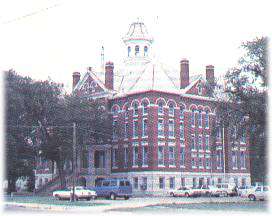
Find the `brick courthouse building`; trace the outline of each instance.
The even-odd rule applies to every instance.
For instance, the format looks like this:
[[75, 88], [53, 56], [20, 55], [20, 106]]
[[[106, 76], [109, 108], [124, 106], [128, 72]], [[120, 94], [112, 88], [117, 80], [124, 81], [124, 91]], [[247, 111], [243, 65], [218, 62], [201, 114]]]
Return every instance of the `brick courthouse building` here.
[[[206, 82], [214, 80], [214, 67], [210, 65], [206, 66], [205, 75], [190, 76], [188, 60], [184, 59], [180, 60], [180, 70], [176, 71], [157, 61], [152, 52], [152, 45], [153, 39], [148, 33], [143, 22], [135, 22], [130, 25], [129, 31], [123, 39], [125, 45], [126, 55], [123, 65], [117, 70], [112, 62], [106, 62], [102, 78], [101, 71], [94, 71], [90, 68], [83, 76], [78, 72], [73, 72], [73, 90], [76, 95], [104, 100], [109, 108], [113, 129], [112, 140], [108, 143], [91, 145], [85, 152], [85, 163], [82, 157], [79, 161], [79, 178], [85, 185], [94, 185], [97, 180], [108, 177], [126, 177], [132, 182], [134, 193], [163, 193], [173, 188], [177, 188], [183, 185], [190, 186], [196, 186], [202, 184], [216, 184], [224, 181], [241, 185], [250, 184], [249, 161], [249, 139], [246, 130], [244, 130], [239, 142], [234, 141], [237, 129], [233, 128], [219, 128], [216, 123], [216, 109], [217, 103], [214, 99], [207, 96]], [[48, 182], [52, 181], [49, 168], [47, 174], [36, 169], [36, 186], [43, 185], [46, 175]], [[212, 132], [216, 126], [216, 133]]]

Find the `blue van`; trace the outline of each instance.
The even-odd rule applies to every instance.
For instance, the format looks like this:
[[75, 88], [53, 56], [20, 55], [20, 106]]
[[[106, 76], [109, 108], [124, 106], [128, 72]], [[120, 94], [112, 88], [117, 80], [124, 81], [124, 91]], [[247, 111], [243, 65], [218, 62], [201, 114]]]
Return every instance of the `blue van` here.
[[115, 197], [122, 197], [127, 200], [128, 199], [132, 196], [132, 186], [128, 180], [124, 178], [111, 178], [109, 179], [103, 179], [97, 182], [95, 187], [92, 187], [91, 189], [96, 191], [98, 197], [105, 197], [114, 200], [117, 198]]

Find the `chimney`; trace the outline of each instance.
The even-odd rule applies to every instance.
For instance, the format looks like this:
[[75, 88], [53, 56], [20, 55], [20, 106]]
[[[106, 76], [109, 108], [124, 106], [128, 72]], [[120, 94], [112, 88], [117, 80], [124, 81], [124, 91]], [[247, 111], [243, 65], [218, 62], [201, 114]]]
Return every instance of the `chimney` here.
[[208, 83], [214, 83], [214, 66], [212, 65], [207, 65], [206, 68], [206, 79]]
[[79, 82], [81, 74], [80, 76], [80, 72], [73, 72], [73, 76], [72, 74], [73, 78], [73, 89], [74, 89], [78, 82]]
[[189, 84], [189, 61], [186, 59], [182, 59], [180, 62], [180, 87], [181, 89], [187, 87]]
[[105, 85], [107, 89], [113, 90], [114, 84], [114, 71], [113, 73], [114, 66], [113, 62], [106, 62], [105, 69]]

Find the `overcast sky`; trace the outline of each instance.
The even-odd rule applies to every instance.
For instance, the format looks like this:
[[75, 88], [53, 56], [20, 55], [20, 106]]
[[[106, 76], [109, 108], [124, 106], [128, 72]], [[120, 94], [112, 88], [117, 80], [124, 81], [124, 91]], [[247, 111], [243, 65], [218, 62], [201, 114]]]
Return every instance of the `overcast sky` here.
[[157, 1], [145, 0], [123, 1], [116, 0], [112, 1], [68, 0], [8, 0], [0, 2], [0, 27], [1, 31], [0, 54], [0, 70], [6, 70], [13, 67], [21, 75], [28, 75], [36, 79], [45, 79], [49, 76], [55, 81], [64, 83], [67, 88], [71, 87], [73, 71], [85, 72], [88, 66], [96, 67], [100, 66], [100, 54], [102, 44], [105, 49], [105, 60], [112, 60], [117, 67], [124, 57], [124, 47], [121, 39], [127, 32], [131, 22], [136, 21], [138, 16], [146, 24], [148, 31], [154, 38], [154, 47], [156, 54], [161, 61], [178, 69], [181, 58], [188, 58], [190, 62], [190, 73], [195, 74], [203, 73], [206, 65], [211, 64], [215, 66], [216, 75], [225, 73], [227, 69], [235, 65], [241, 53], [239, 47], [242, 41], [251, 40], [258, 36], [268, 36], [271, 31], [271, 6], [268, 1], [245, 1], [222, 1], [214, 0], [197, 1], [191, 0], [187, 1]]

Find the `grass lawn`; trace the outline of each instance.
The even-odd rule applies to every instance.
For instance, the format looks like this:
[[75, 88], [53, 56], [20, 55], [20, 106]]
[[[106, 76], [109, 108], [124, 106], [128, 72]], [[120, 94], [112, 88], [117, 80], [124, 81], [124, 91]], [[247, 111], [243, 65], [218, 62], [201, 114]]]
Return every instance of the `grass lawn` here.
[[75, 206], [87, 206], [85, 207], [92, 206], [96, 206], [107, 205], [109, 204], [99, 203], [94, 203], [93, 200], [87, 201], [83, 200], [72, 202], [71, 202], [68, 200], [58, 200], [55, 198], [51, 196], [15, 196], [13, 197], [7, 196], [3, 199], [7, 202], [22, 203], [32, 203], [39, 204], [56, 205]]

